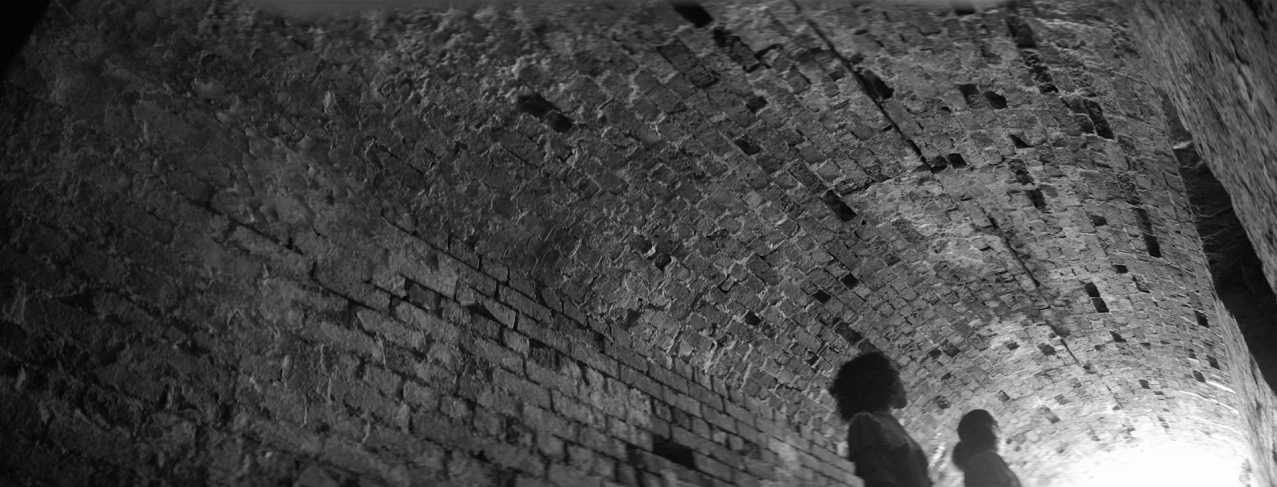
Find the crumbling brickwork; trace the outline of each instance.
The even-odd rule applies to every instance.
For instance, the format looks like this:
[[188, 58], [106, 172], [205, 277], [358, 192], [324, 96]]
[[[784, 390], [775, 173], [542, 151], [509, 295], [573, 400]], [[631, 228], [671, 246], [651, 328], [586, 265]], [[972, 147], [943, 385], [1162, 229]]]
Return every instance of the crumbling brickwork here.
[[133, 484], [142, 483], [477, 485], [849, 485], [854, 467], [838, 455], [843, 432], [824, 389], [833, 370], [860, 349], [881, 348], [900, 361], [914, 403], [900, 415], [931, 456], [941, 486], [961, 482], [946, 458], [958, 415], [981, 406], [1002, 419], [1007, 457], [1030, 485], [1063, 485], [1080, 473], [1060, 468], [1113, 454], [1132, 443], [1177, 440], [1233, 451], [1242, 444], [1226, 336], [1174, 156], [1159, 95], [1137, 70], [1139, 58], [1112, 5], [1004, 8], [982, 12], [812, 3], [598, 4], [518, 8], [504, 5], [313, 19], [286, 18], [233, 3], [80, 2], [51, 12], [4, 86], [3, 247], [3, 388], [4, 471], [21, 482]]

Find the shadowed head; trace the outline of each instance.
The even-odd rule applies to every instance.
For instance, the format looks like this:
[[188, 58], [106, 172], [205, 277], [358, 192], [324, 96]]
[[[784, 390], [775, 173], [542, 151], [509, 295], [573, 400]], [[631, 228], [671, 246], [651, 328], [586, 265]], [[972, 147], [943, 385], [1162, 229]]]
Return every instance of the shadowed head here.
[[981, 409], [976, 409], [965, 413], [959, 422], [957, 429], [960, 442], [953, 448], [953, 462], [957, 467], [964, 469], [969, 459], [978, 453], [986, 451], [997, 451], [997, 422], [988, 411]]
[[907, 401], [897, 368], [893, 361], [878, 351], [871, 351], [860, 355], [845, 363], [839, 370], [829, 388], [830, 394], [836, 399], [838, 411], [841, 418], [846, 421], [859, 412], [868, 412], [884, 410], [891, 407], [900, 408], [906, 405]]

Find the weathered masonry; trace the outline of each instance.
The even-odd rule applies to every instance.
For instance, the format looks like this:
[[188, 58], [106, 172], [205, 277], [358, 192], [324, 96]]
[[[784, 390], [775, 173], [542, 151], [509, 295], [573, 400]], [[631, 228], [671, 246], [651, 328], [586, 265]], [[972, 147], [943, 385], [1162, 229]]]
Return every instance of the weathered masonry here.
[[1277, 278], [1277, 118], [1272, 5], [1251, 1], [1025, 2], [999, 6], [788, 1], [426, 5], [421, 9], [305, 16], [219, 0], [54, 2], [0, 84], [0, 476], [21, 485], [843, 486], [855, 470], [841, 455], [843, 432], [825, 388], [836, 366], [863, 350], [880, 349], [901, 361], [912, 402], [899, 416], [930, 455], [938, 486], [962, 485], [948, 458], [958, 416], [972, 408], [990, 409], [1002, 422], [1004, 455], [1028, 485], [1071, 487], [1137, 470], [1149, 482], [1222, 481], [1259, 487], [1277, 483], [1277, 337], [1272, 324]]

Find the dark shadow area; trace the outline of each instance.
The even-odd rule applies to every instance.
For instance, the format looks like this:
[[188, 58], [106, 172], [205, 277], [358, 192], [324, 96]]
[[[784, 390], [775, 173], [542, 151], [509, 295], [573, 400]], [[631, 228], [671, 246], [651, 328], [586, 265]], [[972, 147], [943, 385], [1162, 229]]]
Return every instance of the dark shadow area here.
[[692, 1], [672, 1], [671, 4], [675, 11], [696, 27], [704, 27], [713, 21], [712, 17], [699, 3]]
[[[1191, 136], [1181, 123], [1173, 105], [1163, 95], [1163, 109], [1167, 116], [1179, 171], [1196, 218], [1196, 223], [1218, 298], [1235, 318], [1249, 350], [1269, 387], [1277, 388], [1277, 297], [1265, 279], [1260, 261], [1235, 212], [1228, 192], [1216, 178], [1194, 147]], [[1204, 315], [1198, 312], [1198, 325], [1209, 326]]]
[[5, 2], [3, 7], [0, 7], [0, 23], [2, 34], [0, 34], [0, 75], [7, 74], [11, 63], [25, 44], [29, 36], [43, 16], [49, 5], [49, 0], [16, 0], [9, 2]]

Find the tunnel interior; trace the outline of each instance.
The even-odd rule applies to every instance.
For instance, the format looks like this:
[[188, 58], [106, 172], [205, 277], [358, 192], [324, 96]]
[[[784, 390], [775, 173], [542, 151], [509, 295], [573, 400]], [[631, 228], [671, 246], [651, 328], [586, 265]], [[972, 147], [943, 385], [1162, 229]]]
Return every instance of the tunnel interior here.
[[1161, 55], [1139, 39], [1153, 15], [1117, 2], [887, 3], [784, 1], [429, 5], [355, 12], [310, 12], [305, 2], [54, 2], [0, 83], [4, 159], [0, 171], [0, 396], [0, 473], [22, 485], [191, 485], [719, 486], [855, 485], [841, 424], [826, 389], [836, 367], [864, 350], [881, 350], [898, 361], [912, 403], [897, 415], [926, 451], [937, 486], [963, 484], [948, 458], [962, 412], [987, 408], [1002, 424], [1001, 452], [1027, 486], [1270, 485], [1276, 480], [1272, 383], [1277, 376], [1269, 252], [1249, 218], [1263, 207], [1240, 197], [1216, 155], [1216, 134], [1188, 129], [1178, 99], [1152, 67]]

